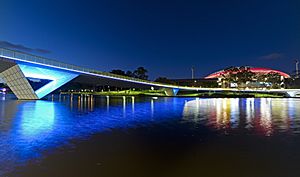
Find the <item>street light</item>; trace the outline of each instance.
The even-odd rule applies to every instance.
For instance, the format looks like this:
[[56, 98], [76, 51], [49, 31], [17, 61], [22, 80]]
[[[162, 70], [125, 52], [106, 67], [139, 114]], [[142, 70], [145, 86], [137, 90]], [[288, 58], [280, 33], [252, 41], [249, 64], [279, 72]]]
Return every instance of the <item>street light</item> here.
[[297, 59], [295, 64], [296, 70], [296, 74], [295, 78], [299, 78], [299, 67], [298, 69], [299, 61]]
[[192, 74], [192, 79], [194, 79], [194, 67], [191, 68]]

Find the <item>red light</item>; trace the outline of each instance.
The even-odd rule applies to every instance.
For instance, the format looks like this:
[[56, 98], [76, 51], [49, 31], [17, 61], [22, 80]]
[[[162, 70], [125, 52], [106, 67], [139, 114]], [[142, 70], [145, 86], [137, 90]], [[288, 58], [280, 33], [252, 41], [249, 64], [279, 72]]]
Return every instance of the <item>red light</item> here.
[[[250, 71], [254, 73], [262, 73], [266, 74], [267, 73], [274, 72], [279, 74], [285, 78], [289, 78], [291, 77], [287, 74], [283, 72], [276, 70], [265, 68], [250, 68]], [[208, 78], [217, 78], [223, 75], [224, 74], [226, 74], [226, 71], [222, 70], [211, 74], [204, 78], [210, 79]]]

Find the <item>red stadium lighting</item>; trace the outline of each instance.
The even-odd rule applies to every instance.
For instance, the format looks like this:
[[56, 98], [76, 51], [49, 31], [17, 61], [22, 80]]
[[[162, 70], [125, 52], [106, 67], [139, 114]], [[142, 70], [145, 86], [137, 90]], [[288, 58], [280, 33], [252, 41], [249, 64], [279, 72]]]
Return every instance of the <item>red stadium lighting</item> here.
[[[249, 70], [254, 73], [257, 74], [265, 74], [273, 72], [277, 73], [285, 78], [290, 78], [290, 75], [281, 71], [271, 69], [267, 68], [253, 67], [249, 67]], [[204, 78], [209, 79], [214, 78], [218, 78], [222, 77], [222, 75], [226, 74], [230, 71], [221, 70], [211, 74]]]

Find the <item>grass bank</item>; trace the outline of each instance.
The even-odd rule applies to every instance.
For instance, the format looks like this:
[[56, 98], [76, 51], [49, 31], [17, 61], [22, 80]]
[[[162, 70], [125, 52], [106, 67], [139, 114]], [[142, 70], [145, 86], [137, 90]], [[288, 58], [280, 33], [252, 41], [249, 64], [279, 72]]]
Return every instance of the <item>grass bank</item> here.
[[248, 93], [242, 92], [221, 92], [213, 93], [206, 92], [202, 93], [198, 93], [186, 94], [180, 96], [197, 97], [201, 97], [208, 98], [206, 97], [213, 98], [281, 98], [285, 97], [285, 95], [276, 93], [252, 93], [246, 92]]
[[63, 94], [72, 94], [70, 93], [77, 94], [86, 94], [93, 95], [110, 96], [166, 96], [164, 91], [160, 90], [149, 90], [137, 91], [129, 90], [125, 90], [123, 91], [113, 91], [95, 92], [60, 92]]
[[[249, 92], [241, 92], [243, 91], [237, 92], [225, 91], [223, 92], [211, 92], [191, 93], [178, 93], [177, 97], [193, 97], [214, 98], [248, 98], [252, 97], [257, 98], [281, 98], [286, 96], [284, 94], [276, 93], [269, 93]], [[92, 95], [111, 96], [158, 96], [156, 97], [163, 96], [161, 97], [167, 96], [163, 90], [147, 90], [137, 91], [129, 90], [125, 90], [123, 91], [115, 91], [95, 92], [60, 92], [63, 94], [79, 94], [77, 95], [86, 94]]]

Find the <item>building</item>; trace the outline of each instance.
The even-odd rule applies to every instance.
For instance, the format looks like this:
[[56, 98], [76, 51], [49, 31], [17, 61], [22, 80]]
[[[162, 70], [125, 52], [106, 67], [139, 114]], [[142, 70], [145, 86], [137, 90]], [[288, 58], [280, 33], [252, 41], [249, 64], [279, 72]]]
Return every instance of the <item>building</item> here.
[[216, 78], [207, 78], [209, 79], [203, 78], [200, 78], [196, 79], [169, 79], [169, 81], [173, 84], [181, 86], [197, 87], [210, 88], [214, 88], [218, 87], [218, 82], [217, 84], [218, 79]]
[[[290, 75], [281, 71], [267, 68], [257, 67], [247, 67], [249, 70], [250, 71], [256, 74], [267, 74], [272, 72], [277, 73], [283, 77], [286, 78], [290, 78]], [[229, 69], [234, 67], [230, 67], [230, 68], [224, 69], [213, 73], [205, 77], [205, 79], [220, 78], [222, 78], [225, 73], [226, 75], [229, 71], [230, 73]], [[241, 67], [236, 67], [239, 68]]]
[[228, 87], [235, 88], [233, 87], [250, 88], [269, 88], [271, 87], [276, 88], [280, 88], [285, 87], [285, 80], [291, 78], [290, 75], [284, 72], [277, 70], [267, 68], [257, 67], [242, 66], [240, 67], [232, 67], [221, 70], [213, 73], [205, 77], [205, 79], [217, 79], [218, 85], [221, 87]]

